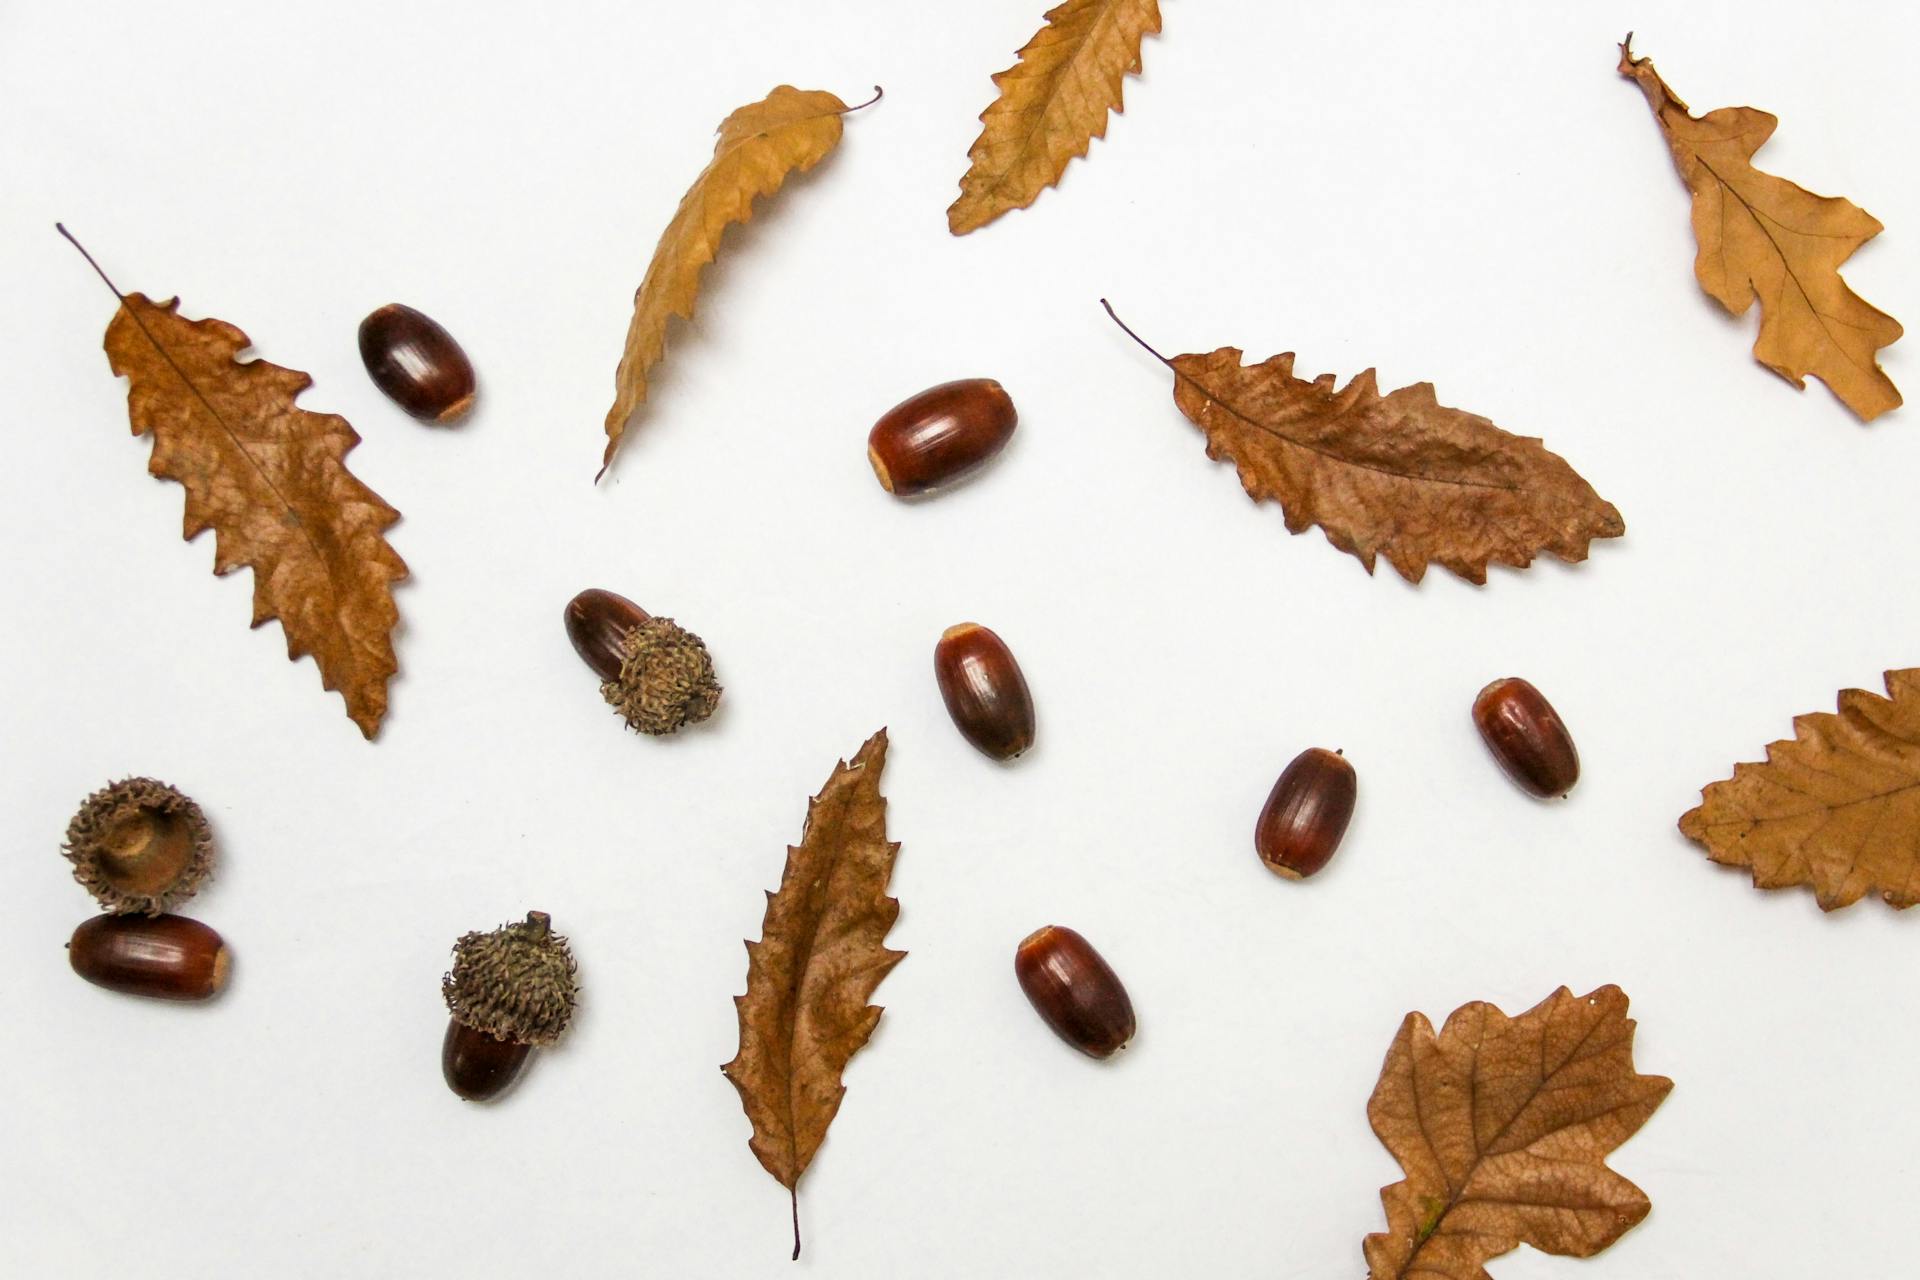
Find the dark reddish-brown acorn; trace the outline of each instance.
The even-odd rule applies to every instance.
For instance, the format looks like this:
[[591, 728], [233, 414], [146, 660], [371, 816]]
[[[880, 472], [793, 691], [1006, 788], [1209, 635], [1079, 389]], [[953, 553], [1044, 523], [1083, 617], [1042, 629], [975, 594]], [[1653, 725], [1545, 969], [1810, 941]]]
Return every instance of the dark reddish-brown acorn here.
[[564, 609], [565, 628], [576, 653], [600, 677], [602, 697], [637, 731], [658, 737], [711, 717], [721, 695], [708, 649], [700, 638], [668, 618], [653, 617], [630, 600], [613, 592], [591, 587], [575, 596]]
[[1506, 677], [1488, 684], [1476, 697], [1472, 711], [1474, 723], [1496, 761], [1516, 784], [1539, 799], [1565, 796], [1577, 782], [1580, 769], [1578, 755], [1570, 733], [1557, 712], [1532, 684], [1518, 677]]
[[1356, 800], [1357, 784], [1354, 768], [1341, 754], [1311, 747], [1296, 757], [1280, 775], [1262, 809], [1255, 830], [1255, 848], [1266, 867], [1287, 879], [1303, 879], [1321, 870], [1334, 855], [1350, 821]]
[[1033, 932], [1018, 945], [1015, 958], [1016, 976], [1029, 1001], [1052, 1030], [1073, 1047], [1094, 1058], [1106, 1059], [1125, 1046], [1137, 1031], [1133, 1005], [1117, 974], [1084, 937], [1069, 927], [1050, 925]]
[[897, 496], [912, 496], [947, 483], [983, 464], [1005, 446], [1017, 425], [1017, 412], [1005, 389], [994, 379], [976, 378], [943, 383], [912, 396], [884, 414], [869, 433], [868, 456], [881, 486]]
[[362, 321], [358, 334], [359, 350], [365, 366], [375, 385], [407, 413], [420, 419], [448, 425], [467, 415], [477, 396], [474, 368], [460, 345], [444, 327], [421, 311], [394, 302], [375, 310]]
[[534, 1046], [553, 1044], [567, 1028], [577, 999], [576, 965], [565, 938], [553, 933], [548, 914], [534, 910], [523, 923], [504, 925], [490, 932], [468, 932], [455, 943], [453, 968], [443, 977], [443, 996], [452, 1017], [442, 1048], [443, 1076], [454, 1094], [471, 1102], [492, 1099], [506, 1090], [519, 1075]]
[[217, 932], [196, 920], [174, 915], [149, 916], [127, 914], [96, 916], [77, 927], [69, 943], [69, 960], [74, 971], [90, 982], [116, 992], [175, 1001], [205, 1001], [224, 990], [230, 971], [230, 952]]
[[1035, 734], [1035, 711], [1029, 688], [1014, 655], [996, 633], [971, 621], [947, 628], [935, 649], [935, 678], [950, 716], [966, 740], [985, 754], [1002, 762], [1017, 757], [1033, 745]]

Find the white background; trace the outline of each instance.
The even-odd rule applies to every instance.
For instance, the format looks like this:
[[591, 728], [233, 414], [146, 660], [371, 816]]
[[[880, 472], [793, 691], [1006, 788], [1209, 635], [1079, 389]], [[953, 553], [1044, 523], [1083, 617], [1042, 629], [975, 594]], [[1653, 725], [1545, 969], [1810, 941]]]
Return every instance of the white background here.
[[[1912, 324], [1920, 314], [1912, 8], [1863, 4], [1169, 4], [1108, 138], [1030, 209], [957, 240], [943, 222], [997, 72], [1039, 24], [1040, 2], [486, 5], [9, 4], [0, 5], [0, 536], [7, 583], [0, 646], [1, 971], [0, 1271], [17, 1276], [790, 1276], [786, 1195], [753, 1161], [738, 1100], [716, 1067], [734, 1053], [744, 954], [813, 790], [882, 723], [905, 960], [877, 994], [887, 1010], [801, 1196], [808, 1272], [826, 1276], [1353, 1276], [1396, 1167], [1368, 1130], [1364, 1105], [1403, 1014], [1620, 983], [1639, 1018], [1638, 1063], [1677, 1088], [1613, 1164], [1652, 1196], [1649, 1220], [1589, 1264], [1522, 1252], [1492, 1264], [1499, 1280], [1909, 1275], [1920, 1114], [1912, 1107], [1920, 924], [1871, 901], [1824, 918], [1807, 890], [1760, 894], [1675, 832], [1699, 788], [1886, 668], [1920, 662], [1913, 409], [1863, 428], [1817, 383], [1800, 395], [1751, 360], [1752, 322], [1725, 319], [1693, 283], [1687, 197], [1613, 45], [1627, 29], [1696, 110], [1751, 103], [1782, 118], [1765, 167], [1864, 205], [1890, 228], [1845, 271], [1863, 297]], [[314, 374], [304, 406], [346, 414], [364, 436], [352, 469], [402, 510], [401, 673], [381, 740], [369, 746], [274, 626], [248, 632], [249, 575], [211, 576], [211, 539], [180, 541], [181, 490], [151, 479], [99, 344], [114, 303], [51, 226], [64, 218], [121, 283], [244, 327], [264, 357]], [[1100, 295], [1163, 350], [1299, 351], [1302, 370], [1417, 382], [1565, 455], [1626, 516], [1626, 538], [1474, 588], [1437, 569], [1415, 588], [1252, 505], [1171, 403], [1169, 376], [1101, 315]], [[69, 974], [62, 944], [92, 907], [57, 852], [67, 816], [92, 787], [134, 772], [173, 780], [208, 807], [224, 861], [191, 909], [235, 947], [234, 986], [204, 1009], [116, 998]], [[841, 150], [730, 236], [608, 483], [591, 485], [633, 287], [722, 116], [782, 81], [885, 102], [850, 119]], [[575, 941], [586, 997], [574, 1031], [497, 1107], [459, 1104], [439, 1079], [440, 977], [454, 936], [544, 908]], [[705, 635], [728, 691], [710, 725], [665, 742], [625, 735], [562, 636], [561, 605], [588, 584], [615, 588]], [[1001, 378], [1022, 414], [1015, 442], [975, 483], [911, 507], [880, 492], [863, 456], [871, 420], [913, 390], [969, 374]], [[1131, 1051], [1101, 1066], [1054, 1041], [1012, 981], [1014, 943], [1047, 921], [1080, 928], [1126, 977], [1142, 1022]], [[379, 396], [358, 364], [356, 322], [391, 299], [424, 308], [460, 336], [481, 372], [482, 408], [456, 431], [419, 427]], [[934, 638], [962, 618], [994, 626], [1019, 654], [1040, 705], [1040, 746], [1006, 769], [972, 752], [947, 723], [929, 672]], [[1304, 886], [1270, 877], [1249, 847], [1253, 818], [1280, 767], [1312, 744], [1343, 748], [1360, 772], [1361, 808], [1338, 860]], [[1529, 676], [1575, 729], [1587, 774], [1567, 804], [1532, 803], [1490, 764], [1466, 713], [1485, 680]], [[1913, 394], [1913, 339], [1884, 360]]]

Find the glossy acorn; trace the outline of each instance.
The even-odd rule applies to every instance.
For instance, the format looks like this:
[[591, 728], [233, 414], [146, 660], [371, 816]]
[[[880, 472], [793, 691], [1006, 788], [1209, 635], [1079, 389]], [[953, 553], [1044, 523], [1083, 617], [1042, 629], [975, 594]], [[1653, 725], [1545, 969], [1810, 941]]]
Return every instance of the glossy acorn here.
[[897, 496], [910, 497], [950, 482], [984, 464], [1007, 444], [1017, 424], [1017, 412], [1005, 389], [994, 379], [976, 378], [943, 383], [916, 394], [892, 408], [873, 426], [868, 439], [868, 457], [882, 487]]
[[1341, 754], [1312, 747], [1294, 758], [1276, 781], [1257, 819], [1254, 841], [1259, 857], [1270, 870], [1288, 879], [1303, 879], [1321, 870], [1333, 857], [1349, 824], [1356, 801], [1357, 783], [1354, 767]]
[[1552, 798], [1566, 795], [1579, 779], [1579, 758], [1570, 734], [1557, 712], [1532, 684], [1518, 677], [1506, 677], [1488, 684], [1476, 697], [1472, 711], [1474, 723], [1495, 760], [1515, 783], [1537, 798]]
[[601, 680], [602, 697], [621, 714], [631, 729], [657, 737], [711, 717], [722, 693], [705, 642], [670, 619], [654, 617], [622, 595], [592, 587], [576, 595], [564, 609], [564, 626], [574, 650]]
[[996, 633], [971, 621], [947, 628], [935, 648], [935, 678], [951, 719], [969, 743], [991, 758], [1005, 762], [1018, 756], [1034, 745], [1035, 711], [1030, 691], [1014, 655]]
[[224, 989], [230, 972], [231, 956], [219, 933], [198, 921], [175, 915], [144, 916], [128, 914], [96, 916], [77, 927], [68, 945], [72, 970], [90, 982], [115, 992], [173, 1001], [201, 1001], [215, 996]]
[[566, 939], [552, 932], [550, 916], [533, 910], [522, 923], [507, 924], [488, 932], [468, 932], [454, 944], [452, 969], [443, 977], [442, 994], [452, 1018], [442, 1045], [441, 1064], [446, 1085], [463, 1100], [483, 1101], [499, 1096], [518, 1078], [534, 1047], [555, 1043], [567, 1028], [577, 1000], [576, 965]]
[[524, 1042], [500, 1038], [455, 1020], [450, 1020], [442, 1047], [443, 1077], [456, 1096], [468, 1101], [485, 1101], [503, 1094], [517, 1079], [531, 1054], [534, 1046]]
[[477, 396], [474, 368], [460, 345], [444, 327], [423, 312], [394, 302], [369, 314], [359, 326], [358, 341], [362, 361], [375, 385], [412, 417], [448, 425], [467, 415]]
[[1130, 1041], [1137, 1029], [1133, 1005], [1118, 975], [1082, 935], [1064, 926], [1050, 925], [1033, 932], [1017, 946], [1015, 960], [1015, 974], [1030, 1003], [1051, 1029], [1072, 1047], [1098, 1060], [1110, 1057]]

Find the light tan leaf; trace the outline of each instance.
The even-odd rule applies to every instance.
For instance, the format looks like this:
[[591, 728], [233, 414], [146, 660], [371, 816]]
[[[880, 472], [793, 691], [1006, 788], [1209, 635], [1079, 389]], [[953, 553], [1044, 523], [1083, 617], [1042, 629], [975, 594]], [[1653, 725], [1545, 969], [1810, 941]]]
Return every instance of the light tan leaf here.
[[1844, 198], [1816, 196], [1791, 182], [1755, 169], [1750, 160], [1776, 130], [1776, 116], [1750, 108], [1723, 108], [1695, 118], [1645, 59], [1632, 57], [1630, 41], [1621, 44], [1618, 70], [1640, 86], [1666, 139], [1675, 162], [1694, 199], [1692, 220], [1698, 246], [1695, 269], [1701, 287], [1733, 315], [1743, 315], [1758, 296], [1762, 317], [1755, 358], [1802, 390], [1806, 374], [1818, 377], [1860, 418], [1867, 421], [1903, 402], [1898, 391], [1877, 364], [1877, 352], [1902, 337], [1902, 325], [1855, 295], [1839, 274], [1839, 268], [1860, 246], [1884, 229], [1880, 222]]
[[649, 372], [664, 354], [669, 321], [673, 317], [692, 318], [702, 269], [713, 260], [728, 226], [751, 219], [754, 199], [777, 192], [791, 173], [810, 169], [834, 149], [842, 137], [842, 115], [850, 110], [838, 96], [824, 91], [804, 91], [782, 84], [760, 101], [738, 108], [721, 123], [713, 157], [685, 194], [660, 240], [635, 298], [635, 308], [616, 375], [616, 398], [604, 421], [608, 439], [601, 474], [611, 462], [632, 414], [647, 398]]
[[1669, 1093], [1671, 1080], [1637, 1073], [1632, 1060], [1633, 1021], [1626, 1016], [1628, 998], [1615, 986], [1605, 986], [1581, 998], [1562, 988], [1533, 1009], [1512, 1019], [1490, 1004], [1475, 1001], [1455, 1011], [1437, 1037], [1424, 1014], [1410, 1013], [1390, 1049], [1367, 1111], [1372, 1128], [1408, 1176], [1381, 1190], [1389, 1229], [1368, 1236], [1363, 1247], [1372, 1280], [1488, 1280], [1483, 1264], [1525, 1243], [1549, 1253], [1587, 1258], [1605, 1248], [1646, 1216], [1651, 1205], [1641, 1189], [1606, 1166], [1605, 1157], [1639, 1129]]
[[949, 229], [957, 236], [972, 231], [1011, 210], [1031, 205], [1045, 188], [1056, 183], [1070, 160], [1087, 154], [1091, 139], [1104, 136], [1109, 112], [1123, 111], [1123, 78], [1139, 71], [1143, 37], [1161, 30], [1158, 0], [1067, 0], [1046, 14], [1043, 27], [1019, 53], [1017, 64], [992, 78], [1002, 92], [980, 117], [985, 127], [970, 150], [971, 166], [961, 181], [961, 195], [948, 210]]
[[884, 800], [878, 790], [888, 743], [884, 728], [866, 742], [850, 763], [840, 763], [810, 805], [801, 845], [789, 847], [779, 891], [770, 894], [760, 941], [747, 943], [749, 962], [746, 994], [735, 998], [740, 1030], [739, 1052], [722, 1069], [736, 1087], [754, 1132], [749, 1145], [765, 1169], [790, 1191], [793, 1202], [795, 1259], [800, 1250], [796, 1185], [819, 1148], [845, 1094], [841, 1076], [851, 1056], [866, 1044], [883, 1010], [867, 1003], [876, 986], [906, 954], [883, 945], [900, 907], [886, 891], [899, 845], [886, 840]]
[[1420, 382], [1381, 396], [1370, 368], [1336, 392], [1332, 374], [1306, 381], [1294, 376], [1291, 352], [1248, 367], [1239, 348], [1164, 358], [1122, 323], [1126, 332], [1175, 373], [1175, 404], [1206, 434], [1208, 457], [1235, 462], [1244, 489], [1255, 501], [1278, 500], [1293, 534], [1319, 524], [1333, 545], [1359, 558], [1370, 573], [1381, 554], [1407, 579], [1418, 582], [1433, 561], [1474, 583], [1484, 583], [1490, 561], [1524, 567], [1542, 549], [1570, 562], [1586, 559], [1590, 539], [1621, 536], [1625, 526], [1616, 509], [1538, 439], [1511, 435], [1480, 416], [1437, 404], [1433, 385]]
[[1701, 804], [1679, 819], [1682, 833], [1706, 847], [1713, 862], [1750, 868], [1754, 885], [1766, 889], [1811, 884], [1821, 908], [1833, 911], [1875, 891], [1892, 906], [1904, 909], [1920, 901], [1920, 668], [1886, 672], [1887, 699], [1858, 688], [1840, 693], [1837, 713], [1811, 713], [1794, 719], [1795, 738], [1769, 744], [1765, 763], [1736, 763], [1732, 778], [1706, 786]]
[[408, 572], [384, 536], [400, 514], [347, 470], [343, 459], [360, 439], [344, 418], [296, 408], [295, 398], [312, 383], [309, 375], [261, 360], [236, 361], [251, 342], [243, 331], [219, 319], [190, 321], [177, 314], [178, 299], [158, 305], [142, 294], [119, 295], [122, 301], [106, 332], [105, 347], [113, 373], [130, 378], [129, 415], [134, 434], [151, 434], [150, 473], [182, 483], [186, 491], [184, 536], [190, 540], [209, 527], [215, 531], [215, 573], [223, 575], [243, 566], [254, 570], [253, 627], [277, 617], [286, 636], [290, 660], [312, 653], [326, 689], [342, 692], [350, 718], [372, 739], [387, 708], [387, 681], [398, 670], [390, 636], [398, 617], [391, 586]]

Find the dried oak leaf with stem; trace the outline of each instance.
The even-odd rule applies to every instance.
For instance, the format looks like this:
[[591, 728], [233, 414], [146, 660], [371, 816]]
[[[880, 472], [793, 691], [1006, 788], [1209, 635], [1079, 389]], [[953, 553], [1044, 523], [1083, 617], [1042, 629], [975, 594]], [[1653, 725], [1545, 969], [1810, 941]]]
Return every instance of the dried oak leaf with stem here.
[[1875, 891], [1892, 907], [1904, 909], [1920, 901], [1920, 668], [1885, 672], [1886, 698], [1858, 688], [1840, 692], [1837, 713], [1811, 713], [1794, 719], [1795, 738], [1769, 744], [1765, 763], [1736, 763], [1732, 778], [1705, 787], [1700, 804], [1679, 819], [1681, 833], [1704, 846], [1713, 862], [1750, 868], [1754, 886], [1768, 889], [1811, 884], [1823, 911], [1844, 907]]
[[1019, 52], [1016, 65], [992, 77], [1001, 94], [982, 114], [983, 130], [969, 151], [971, 165], [961, 180], [961, 195], [948, 210], [949, 231], [958, 236], [973, 231], [1011, 210], [1030, 206], [1046, 188], [1057, 183], [1070, 160], [1087, 154], [1092, 138], [1105, 136], [1109, 112], [1122, 112], [1124, 77], [1140, 72], [1142, 39], [1160, 30], [1161, 19], [1157, 0], [1067, 0], [1046, 14], [1042, 28]]
[[842, 137], [842, 115], [877, 102], [882, 93], [876, 85], [874, 98], [851, 109], [830, 91], [804, 91], [782, 84], [761, 100], [733, 111], [720, 125], [713, 158], [687, 190], [658, 243], [635, 298], [634, 311], [616, 374], [616, 397], [605, 419], [607, 442], [600, 475], [610, 466], [633, 412], [647, 399], [649, 370], [664, 356], [669, 321], [675, 316], [692, 319], [703, 267], [714, 259], [728, 226], [751, 219], [755, 198], [776, 193], [791, 173], [808, 171], [834, 149]]
[[754, 1132], [749, 1146], [766, 1170], [791, 1192], [795, 1260], [801, 1251], [796, 1185], [817, 1151], [846, 1091], [840, 1079], [850, 1057], [867, 1042], [883, 1010], [867, 1003], [876, 986], [907, 953], [888, 949], [883, 942], [900, 909], [886, 889], [900, 845], [886, 839], [885, 802], [878, 789], [888, 743], [884, 728], [865, 743], [851, 761], [840, 763], [809, 807], [801, 845], [789, 847], [779, 891], [769, 894], [761, 941], [747, 943], [749, 962], [746, 994], [735, 998], [740, 1030], [739, 1052], [722, 1070], [737, 1089]]
[[190, 540], [209, 527], [216, 533], [214, 573], [223, 575], [245, 565], [254, 571], [253, 627], [277, 617], [285, 632], [290, 661], [312, 653], [326, 689], [342, 693], [350, 716], [369, 740], [374, 736], [387, 708], [387, 682], [398, 669], [390, 635], [399, 620], [391, 588], [408, 570], [384, 536], [400, 514], [348, 471], [343, 459], [360, 439], [344, 417], [301, 410], [293, 402], [313, 382], [309, 375], [261, 360], [237, 361], [251, 341], [239, 328], [218, 319], [188, 320], [177, 314], [178, 298], [157, 304], [142, 294], [123, 294], [63, 226], [58, 226], [121, 301], [106, 333], [105, 346], [113, 373], [129, 377], [129, 415], [133, 432], [153, 437], [149, 471], [186, 488], [184, 536]]
[[1295, 376], [1292, 352], [1249, 366], [1237, 347], [1166, 358], [1134, 333], [1102, 298], [1108, 314], [1132, 339], [1175, 373], [1175, 404], [1206, 436], [1208, 457], [1232, 461], [1250, 498], [1280, 502], [1288, 531], [1298, 534], [1317, 523], [1334, 546], [1356, 556], [1371, 574], [1381, 554], [1407, 579], [1418, 583], [1432, 561], [1479, 585], [1491, 561], [1524, 568], [1542, 549], [1570, 562], [1586, 559], [1591, 539], [1621, 536], [1625, 527], [1618, 511], [1538, 439], [1508, 434], [1484, 417], [1437, 404], [1432, 383], [1417, 383], [1381, 396], [1370, 368], [1336, 392], [1332, 374], [1305, 381]]
[[1750, 160], [1777, 128], [1777, 117], [1752, 108], [1722, 108], [1696, 118], [1658, 75], [1649, 59], [1631, 55], [1631, 35], [1620, 44], [1619, 73], [1638, 83], [1662, 131], [1680, 173], [1693, 195], [1692, 223], [1698, 246], [1694, 272], [1702, 288], [1732, 315], [1743, 315], [1758, 297], [1763, 318], [1753, 351], [1756, 359], [1802, 390], [1806, 374], [1818, 377], [1863, 421], [1901, 405], [1901, 395], [1877, 363], [1877, 352], [1902, 337], [1902, 325], [1856, 295], [1839, 274], [1839, 268], [1860, 246], [1884, 229], [1879, 221], [1844, 198], [1816, 196], [1788, 180], [1754, 169]]
[[1606, 986], [1579, 998], [1563, 987], [1527, 1013], [1510, 1018], [1491, 1004], [1476, 1001], [1454, 1011], [1437, 1037], [1424, 1014], [1409, 1013], [1390, 1049], [1367, 1111], [1372, 1128], [1408, 1176], [1380, 1192], [1389, 1226], [1363, 1242], [1371, 1280], [1487, 1280], [1484, 1263], [1525, 1243], [1548, 1253], [1586, 1258], [1607, 1247], [1646, 1216], [1651, 1206], [1643, 1191], [1605, 1165], [1605, 1157], [1640, 1128], [1669, 1093], [1671, 1080], [1636, 1072], [1632, 1059], [1633, 1021], [1626, 1016], [1628, 999], [1617, 987]]

